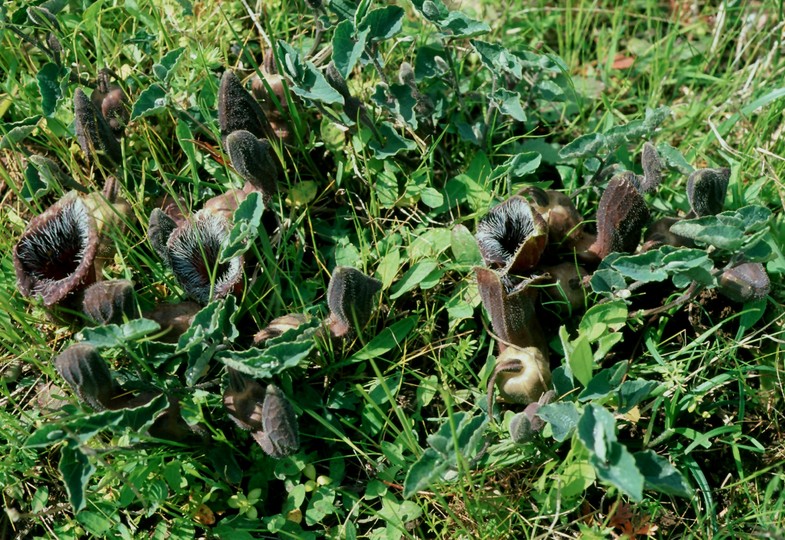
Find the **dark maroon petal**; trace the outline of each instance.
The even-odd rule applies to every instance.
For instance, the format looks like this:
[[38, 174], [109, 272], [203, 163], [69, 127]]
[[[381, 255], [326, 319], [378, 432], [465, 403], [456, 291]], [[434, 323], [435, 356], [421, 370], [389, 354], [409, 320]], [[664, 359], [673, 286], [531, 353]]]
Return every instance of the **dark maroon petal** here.
[[263, 433], [259, 434], [255, 433], [254, 436], [264, 451], [272, 457], [279, 458], [294, 454], [299, 448], [299, 435], [296, 416], [294, 410], [286, 397], [279, 388], [270, 383], [267, 387], [262, 411]]
[[530, 270], [536, 266], [546, 246], [548, 237], [548, 225], [525, 199], [519, 196], [514, 196], [506, 201], [496, 206], [478, 223], [476, 236], [481, 253], [486, 264], [492, 267], [503, 267], [507, 272], [518, 273]]
[[114, 394], [115, 388], [113, 379], [106, 363], [93, 346], [83, 343], [77, 343], [69, 347], [54, 359], [54, 364], [58, 372], [68, 383], [80, 399], [96, 410], [103, 410], [108, 407]]
[[364, 274], [355, 268], [341, 266], [334, 269], [327, 291], [328, 303], [331, 313], [331, 331], [335, 337], [341, 337], [349, 334], [352, 330], [357, 331], [367, 323], [372, 313], [375, 295], [381, 288], [381, 282]]
[[261, 107], [251, 94], [246, 90], [238, 78], [230, 69], [223, 73], [220, 85], [218, 99], [218, 113], [221, 138], [225, 148], [227, 136], [234, 131], [243, 130], [250, 132], [258, 138], [269, 138], [273, 135], [273, 131]]
[[40, 296], [47, 307], [56, 304], [72, 293], [93, 282], [95, 278], [93, 265], [99, 242], [98, 234], [95, 222], [86, 205], [75, 192], [70, 192], [40, 215], [33, 218], [14, 248], [13, 256], [18, 286], [24, 296]]
[[689, 202], [694, 213], [698, 216], [714, 215], [722, 211], [730, 177], [730, 168], [718, 168], [716, 169], [700, 169], [693, 172], [688, 179], [687, 192]]
[[243, 257], [235, 257], [224, 263], [218, 263], [223, 241], [228, 235], [230, 231], [229, 223], [223, 216], [202, 210], [196, 213], [191, 220], [186, 221], [173, 231], [167, 242], [168, 258], [174, 275], [190, 297], [200, 303], [206, 304], [213, 299], [220, 299], [234, 292], [241, 282]]
[[137, 316], [134, 298], [133, 283], [128, 280], [111, 280], [94, 283], [85, 290], [83, 300], [83, 310], [87, 317], [99, 325], [114, 324], [120, 324], [126, 319], [132, 319]]
[[226, 145], [232, 164], [240, 176], [251, 184], [262, 193], [264, 199], [268, 200], [278, 191], [277, 182], [279, 171], [277, 164], [277, 159], [268, 140], [258, 138], [250, 132], [243, 130], [237, 130], [228, 135], [226, 139]]
[[602, 259], [612, 252], [622, 252], [627, 253], [635, 251], [640, 241], [642, 229], [648, 221], [650, 216], [647, 206], [640, 193], [629, 179], [624, 176], [617, 176], [610, 181], [600, 200], [597, 215], [597, 239], [590, 249]]

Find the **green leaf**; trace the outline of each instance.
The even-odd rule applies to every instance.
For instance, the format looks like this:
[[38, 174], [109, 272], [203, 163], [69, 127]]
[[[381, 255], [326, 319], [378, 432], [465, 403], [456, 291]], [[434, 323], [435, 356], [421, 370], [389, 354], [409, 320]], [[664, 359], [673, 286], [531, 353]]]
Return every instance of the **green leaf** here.
[[601, 294], [613, 294], [618, 291], [626, 289], [627, 285], [626, 281], [623, 275], [619, 272], [610, 268], [597, 269], [592, 275], [590, 282], [593, 292]]
[[130, 120], [134, 120], [144, 116], [154, 115], [164, 110], [167, 105], [166, 92], [159, 84], [153, 84], [142, 92], [137, 100], [134, 104], [132, 110]]
[[299, 53], [291, 46], [279, 39], [278, 44], [278, 50], [283, 69], [292, 81], [292, 92], [306, 99], [327, 104], [343, 104], [344, 100], [340, 93], [331, 86], [312, 62], [304, 61]]
[[380, 8], [374, 9], [367, 13], [358, 26], [358, 31], [368, 30], [368, 41], [381, 41], [389, 39], [398, 34], [402, 28], [402, 22], [404, 14], [404, 10], [398, 6], [391, 5]]
[[425, 187], [422, 191], [420, 195], [421, 202], [430, 208], [434, 209], [442, 206], [444, 202], [444, 197], [442, 193], [436, 189], [432, 187]]
[[33, 164], [31, 160], [25, 169], [24, 176], [24, 182], [20, 191], [20, 196], [28, 202], [35, 200], [49, 192], [51, 189], [50, 183], [47, 179], [43, 178], [38, 169]]
[[651, 450], [639, 452], [635, 452], [634, 456], [637, 468], [644, 477], [646, 487], [666, 494], [688, 498], [693, 496], [693, 491], [681, 473], [667, 460], [659, 456]]
[[20, 121], [3, 124], [0, 129], [4, 136], [0, 140], [0, 149], [4, 149], [11, 148], [15, 145], [23, 140], [33, 132], [37, 127], [38, 122], [41, 120], [42, 116], [38, 115]]
[[86, 507], [86, 486], [89, 480], [96, 470], [95, 466], [89, 461], [87, 457], [81, 450], [78, 444], [73, 441], [69, 441], [66, 445], [61, 448], [61, 455], [59, 464], [59, 468], [72, 507], [75, 513]]
[[641, 501], [643, 496], [644, 477], [638, 468], [635, 457], [629, 452], [625, 446], [617, 442], [612, 442], [606, 455], [607, 459], [603, 460], [596, 454], [590, 456], [589, 461], [594, 467], [598, 477], [616, 487], [636, 502]]
[[409, 498], [417, 492], [428, 487], [439, 478], [448, 468], [448, 463], [441, 458], [438, 453], [431, 448], [428, 448], [417, 461], [410, 467], [404, 482], [403, 498]]
[[594, 400], [608, 396], [620, 386], [627, 371], [627, 364], [624, 362], [620, 362], [616, 365], [602, 370], [594, 376], [584, 390], [578, 397], [578, 401], [583, 402]]
[[86, 328], [81, 331], [77, 336], [78, 339], [99, 348], [124, 347], [129, 343], [136, 341], [160, 330], [160, 326], [157, 322], [147, 319], [135, 319], [121, 325], [111, 324], [98, 327]]
[[337, 25], [334, 32], [332, 42], [333, 47], [332, 58], [334, 65], [344, 79], [347, 79], [357, 63], [362, 56], [367, 40], [369, 30], [367, 29], [355, 35], [355, 31], [354, 26], [351, 20], [344, 20]]
[[56, 107], [58, 101], [63, 98], [63, 93], [61, 85], [63, 78], [68, 74], [68, 70], [51, 62], [45, 64], [39, 71], [37, 75], [38, 84], [41, 97], [42, 109], [43, 115], [48, 117], [55, 113]]
[[560, 151], [559, 154], [562, 159], [579, 159], [593, 157], [605, 146], [607, 142], [605, 136], [599, 133], [590, 133], [579, 137], [563, 147]]
[[260, 232], [262, 215], [264, 211], [264, 201], [262, 195], [257, 192], [252, 192], [240, 204], [234, 213], [232, 229], [228, 237], [224, 242], [219, 258], [219, 263], [225, 263], [233, 258], [244, 254], [252, 245]]
[[132, 432], [140, 432], [147, 429], [153, 422], [157, 416], [169, 406], [168, 397], [160, 395], [140, 407], [104, 411], [47, 424], [36, 430], [25, 442], [25, 448], [37, 448], [46, 447], [66, 439], [84, 443], [98, 433], [106, 429], [117, 431], [128, 430]]
[[171, 51], [164, 56], [159, 63], [155, 63], [152, 68], [154, 74], [159, 80], [165, 84], [169, 82], [176, 67], [185, 50], [184, 46]]
[[676, 223], [670, 229], [672, 233], [706, 244], [730, 251], [734, 251], [742, 246], [744, 239], [744, 231], [739, 226], [722, 224], [720, 215], [715, 216], [707, 216], [690, 220], [683, 220]]
[[382, 258], [377, 267], [376, 276], [382, 283], [382, 287], [384, 290], [388, 289], [395, 279], [400, 268], [401, 264], [401, 260], [400, 249], [394, 248]]
[[523, 75], [523, 65], [520, 58], [499, 44], [486, 42], [479, 40], [470, 40], [471, 45], [478, 53], [483, 64], [495, 74], [501, 72], [505, 72], [514, 76], [516, 80], [520, 80]]
[[627, 380], [619, 387], [619, 397], [618, 412], [623, 414], [631, 410], [645, 399], [649, 397], [654, 390], [659, 387], [659, 383], [652, 381], [647, 381], [643, 379]]
[[626, 324], [628, 313], [627, 304], [622, 300], [615, 300], [615, 301], [594, 305], [583, 315], [579, 327], [580, 331], [585, 335], [589, 342], [594, 342], [598, 340], [609, 331], [617, 331], [623, 328]]
[[579, 333], [578, 338], [572, 341], [570, 340], [565, 327], [563, 325], [559, 330], [559, 334], [562, 346], [564, 350], [567, 362], [575, 378], [585, 386], [591, 381], [593, 365], [593, 356], [589, 342], [585, 335]]
[[518, 154], [509, 160], [509, 169], [508, 174], [513, 181], [519, 180], [526, 176], [534, 173], [538, 168], [543, 158], [539, 152], [532, 151]]
[[275, 344], [262, 349], [252, 348], [241, 352], [231, 351], [220, 351], [215, 354], [215, 359], [232, 368], [256, 378], [263, 379], [270, 378], [287, 370], [298, 366], [307, 359], [315, 345], [312, 339]]
[[451, 250], [453, 259], [455, 263], [469, 267], [478, 266], [482, 264], [482, 257], [474, 235], [463, 224], [456, 224], [451, 231]]
[[[393, 98], [393, 103], [392, 112], [397, 113], [411, 128], [416, 130], [419, 125], [415, 109], [417, 105], [417, 101], [410, 86], [403, 84], [391, 84], [388, 89], [389, 93]], [[375, 101], [380, 91], [384, 95], [384, 91], [381, 86], [377, 86], [377, 95], [374, 97]], [[390, 108], [387, 104], [385, 99], [384, 106]]]
[[557, 441], [561, 442], [569, 438], [576, 428], [580, 419], [580, 413], [573, 402], [557, 402], [541, 406], [537, 412], [537, 416], [549, 423], [551, 427], [553, 438]]
[[372, 139], [367, 146], [373, 151], [374, 155], [377, 159], [383, 160], [396, 155], [402, 151], [415, 149], [416, 145], [413, 141], [406, 139], [399, 135], [394, 126], [388, 122], [382, 122], [378, 127], [378, 131], [382, 138], [382, 143], [376, 139]]
[[612, 267], [623, 275], [636, 281], [640, 281], [645, 283], [665, 281], [668, 277], [668, 272], [662, 268], [663, 253], [658, 250], [652, 250], [636, 255], [621, 256], [612, 263]]
[[673, 169], [686, 176], [688, 176], [695, 170], [678, 150], [666, 143], [659, 143], [656, 148], [665, 165], [669, 168]]
[[437, 269], [438, 263], [432, 259], [426, 259], [413, 264], [398, 282], [394, 289], [394, 291], [390, 298], [395, 300], [421, 284], [421, 282], [435, 270]]
[[399, 346], [412, 330], [419, 319], [415, 316], [411, 316], [397, 322], [391, 326], [385, 329], [375, 337], [359, 351], [352, 356], [348, 361], [350, 363], [377, 358], [383, 354]]
[[458, 11], [451, 11], [447, 17], [435, 23], [442, 29], [451, 32], [456, 37], [466, 38], [490, 32], [490, 27], [487, 23], [473, 19]]
[[742, 222], [745, 232], [749, 234], [761, 230], [766, 227], [772, 216], [772, 212], [767, 208], [757, 205], [750, 205], [741, 208], [732, 213], [733, 215], [739, 218]]
[[592, 403], [585, 408], [577, 426], [578, 430], [578, 437], [587, 449], [601, 461], [609, 461], [611, 457], [611, 444], [617, 441], [615, 430], [615, 420], [612, 414], [604, 408], [596, 404]]
[[176, 353], [187, 353], [188, 357], [186, 372], [186, 383], [191, 387], [203, 375], [208, 363], [220, 345], [226, 342], [231, 342], [239, 336], [239, 332], [235, 326], [234, 322], [239, 313], [236, 306], [234, 297], [230, 295], [223, 299], [215, 300], [198, 312], [188, 330], [179, 338]]

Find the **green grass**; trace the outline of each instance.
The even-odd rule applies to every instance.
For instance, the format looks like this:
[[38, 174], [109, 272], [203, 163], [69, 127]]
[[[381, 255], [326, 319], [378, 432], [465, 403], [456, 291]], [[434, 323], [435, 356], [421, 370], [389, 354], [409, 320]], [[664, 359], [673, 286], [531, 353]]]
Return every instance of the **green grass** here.
[[[267, 43], [286, 42], [324, 69], [339, 16], [326, 8], [317, 15], [304, 0], [279, 0], [247, 6], [246, 2], [70, 2], [57, 15], [62, 64], [68, 71], [55, 106], [24, 139], [0, 149], [0, 328], [0, 482], [5, 512], [0, 518], [0, 536], [12, 538], [140, 538], [614, 538], [623, 531], [617, 504], [627, 504], [639, 534], [667, 538], [778, 538], [785, 533], [782, 336], [785, 145], [782, 138], [784, 61], [779, 52], [783, 7], [774, 2], [727, 4], [674, 13], [668, 3], [530, 2], [455, 2], [448, 4], [491, 26], [479, 39], [539, 55], [540, 68], [528, 67], [522, 80], [486, 69], [467, 38], [446, 38], [407, 1], [400, 33], [378, 44], [380, 68], [360, 61], [346, 82], [379, 127], [387, 120], [414, 148], [380, 159], [372, 129], [352, 127], [341, 107], [298, 96], [291, 80], [285, 86], [292, 140], [272, 143], [285, 168], [270, 209], [281, 225], [279, 240], [263, 235], [250, 246], [242, 295], [237, 295], [237, 338], [223, 347], [247, 349], [254, 333], [287, 312], [327, 317], [327, 286], [335, 266], [353, 266], [383, 282], [365, 329], [349, 339], [317, 342], [308, 360], [273, 377], [297, 410], [301, 447], [295, 455], [275, 460], [226, 418], [222, 401], [226, 370], [215, 358], [193, 387], [184, 384], [187, 358], [146, 336], [102, 351], [117, 379], [134, 392], [159, 388], [178, 398], [183, 419], [201, 430], [196, 442], [169, 441], [119, 427], [80, 441], [78, 451], [94, 468], [84, 509], [75, 513], [58, 467], [66, 445], [30, 448], [24, 444], [37, 429], [65, 419], [92, 418], [55, 369], [52, 359], [79, 337], [86, 320], [64, 323], [18, 292], [11, 253], [26, 224], [68, 190], [56, 183], [32, 199], [23, 197], [29, 155], [46, 154], [89, 190], [101, 190], [106, 169], [88, 164], [73, 133], [73, 92], [94, 85], [99, 68], [110, 67], [134, 104], [153, 83], [165, 88], [165, 106], [130, 122], [123, 140], [124, 163], [117, 175], [132, 215], [107, 233], [117, 251], [102, 277], [132, 279], [140, 312], [185, 299], [185, 293], [146, 240], [148, 217], [160, 196], [181, 197], [186, 212], [196, 212], [209, 197], [243, 185], [221, 145], [216, 111], [219, 76], [228, 67], [246, 81], [258, 72]], [[457, 445], [459, 415], [485, 416], [485, 389], [498, 356], [490, 321], [477, 293], [473, 239], [477, 222], [494, 205], [529, 184], [575, 192], [577, 209], [592, 223], [604, 180], [586, 188], [593, 160], [562, 160], [557, 151], [578, 137], [643, 119], [648, 109], [671, 108], [659, 128], [600, 153], [606, 160], [638, 171], [643, 139], [671, 145], [694, 167], [731, 167], [726, 209], [758, 204], [774, 211], [768, 227], [774, 254], [767, 267], [773, 285], [765, 303], [743, 306], [702, 296], [653, 319], [635, 313], [671, 301], [681, 293], [648, 285], [633, 294], [621, 339], [594, 368], [594, 373], [625, 363], [628, 381], [643, 379], [659, 383], [634, 410], [622, 414], [611, 396], [584, 401], [615, 413], [617, 439], [631, 452], [650, 450], [674, 465], [694, 491], [690, 498], [646, 490], [638, 503], [616, 485], [596, 479], [587, 448], [576, 433], [555, 443], [550, 428], [527, 444], [512, 443], [506, 425], [524, 407], [504, 404], [483, 435], [484, 454], [458, 455], [455, 474], [404, 497], [406, 478], [442, 426], [454, 426], [449, 441]], [[30, 21], [22, 3], [3, 4], [0, 40], [0, 129], [3, 135], [24, 119], [43, 115], [37, 74], [52, 58], [43, 50], [48, 30]], [[417, 84], [434, 99], [436, 120], [414, 128], [373, 98], [382, 79], [395, 86], [402, 61], [415, 65], [427, 46], [444, 47], [445, 72]], [[654, 217], [687, 213], [686, 176], [671, 171], [647, 202]], [[537, 309], [551, 344], [551, 368], [568, 363], [557, 333], [561, 324], [575, 337], [582, 312], [566, 316], [544, 307]], [[488, 102], [498, 88], [520, 90], [526, 121], [515, 121]], [[514, 178], [493, 170], [525, 151], [543, 156], [536, 173]], [[37, 400], [51, 381], [67, 401], [59, 411], [42, 411]], [[179, 46], [185, 49], [165, 81], [156, 77], [153, 65]], [[236, 503], [258, 488], [257, 519]], [[541, 82], [548, 80], [563, 94], [552, 100]], [[562, 60], [549, 72], [543, 54]]]

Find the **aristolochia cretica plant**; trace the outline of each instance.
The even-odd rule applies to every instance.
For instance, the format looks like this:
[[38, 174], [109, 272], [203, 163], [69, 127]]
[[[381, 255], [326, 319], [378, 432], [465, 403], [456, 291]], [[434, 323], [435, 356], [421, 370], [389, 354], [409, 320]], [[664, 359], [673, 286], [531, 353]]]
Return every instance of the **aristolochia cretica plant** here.
[[128, 280], [109, 280], [94, 283], [85, 290], [82, 303], [83, 312], [94, 322], [100, 325], [122, 323], [124, 319], [131, 319], [137, 316], [134, 298], [133, 283]]
[[650, 216], [648, 208], [640, 193], [628, 176], [624, 175], [617, 175], [609, 183], [601, 197], [597, 212], [597, 240], [587, 249], [599, 258], [603, 259], [612, 252], [622, 252], [629, 253], [635, 251], [640, 241], [643, 228], [649, 220]]
[[495, 268], [500, 268], [509, 273], [519, 273], [535, 268], [545, 248], [548, 237], [548, 225], [539, 213], [535, 211], [525, 199], [519, 196], [514, 196], [490, 210], [488, 214], [478, 223], [476, 236], [481, 253], [486, 264]]
[[280, 458], [293, 454], [299, 447], [299, 436], [296, 417], [292, 406], [277, 386], [269, 383], [266, 388], [256, 381], [233, 369], [228, 368], [229, 382], [224, 392], [223, 403], [229, 417], [242, 429], [250, 432], [262, 449], [271, 457]]
[[101, 112], [85, 94], [81, 89], [77, 88], [74, 95], [74, 110], [76, 135], [82, 150], [88, 161], [100, 161], [105, 167], [112, 167], [120, 163], [122, 159], [122, 152], [121, 147], [112, 130]]
[[96, 109], [100, 110], [110, 129], [116, 138], [121, 138], [124, 132], [125, 126], [129, 118], [129, 110], [127, 97], [121, 87], [115, 84], [110, 84], [109, 79], [109, 72], [106, 70], [101, 70], [97, 76], [98, 84], [91, 96], [91, 100]]
[[98, 412], [110, 408], [112, 399], [116, 392], [117, 388], [106, 363], [94, 346], [83, 343], [77, 343], [70, 346], [54, 359], [56, 369], [74, 391], [80, 400]]
[[351, 267], [339, 266], [334, 269], [328, 286], [327, 297], [330, 314], [328, 324], [333, 337], [344, 337], [350, 335], [352, 331], [357, 332], [367, 323], [370, 318], [373, 308], [374, 297], [383, 285], [379, 280], [368, 276], [356, 269]]
[[266, 202], [277, 192], [278, 167], [276, 163], [277, 160], [268, 141], [264, 139], [260, 139], [248, 131], [244, 130], [236, 130], [228, 135], [226, 139], [226, 145], [232, 164], [240, 176], [249, 183], [257, 190], [261, 192]]
[[699, 217], [718, 214], [723, 210], [725, 198], [730, 177], [730, 168], [709, 169], [699, 169], [693, 172], [688, 179], [687, 186], [688, 199], [693, 212]]
[[31, 221], [14, 247], [13, 257], [19, 291], [25, 296], [39, 296], [47, 307], [53, 306], [96, 280], [94, 264], [99, 242], [99, 236], [95, 221], [85, 203], [76, 192], [69, 192], [59, 201]]
[[244, 130], [249, 132], [259, 139], [270, 139], [274, 133], [264, 113], [256, 99], [247, 91], [232, 70], [226, 70], [222, 77], [219, 89], [218, 100], [218, 115], [221, 139], [225, 149], [228, 135], [239, 130]]
[[239, 290], [242, 284], [243, 257], [239, 255], [222, 264], [218, 262], [222, 246], [230, 231], [230, 225], [226, 218], [221, 215], [203, 210], [198, 212], [178, 225], [162, 211], [155, 209], [151, 215], [148, 236], [154, 249], [171, 269], [174, 275], [189, 297], [202, 304], [206, 304], [212, 299], [219, 299]]
[[499, 396], [508, 403], [528, 404], [539, 400], [541, 396], [549, 390], [551, 383], [551, 370], [547, 359], [541, 350], [536, 347], [521, 347], [509, 346], [498, 356], [494, 371], [489, 380], [487, 389], [488, 401], [488, 410], [492, 412], [494, 385], [498, 390]]

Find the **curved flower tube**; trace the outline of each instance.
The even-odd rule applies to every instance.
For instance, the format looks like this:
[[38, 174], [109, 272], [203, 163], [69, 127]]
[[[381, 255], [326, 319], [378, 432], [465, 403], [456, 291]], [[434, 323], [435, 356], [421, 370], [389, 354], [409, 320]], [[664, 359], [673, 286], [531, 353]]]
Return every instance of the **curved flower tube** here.
[[379, 280], [370, 277], [355, 268], [343, 266], [334, 268], [328, 287], [327, 298], [330, 311], [329, 325], [332, 335], [336, 337], [343, 337], [349, 335], [353, 331], [358, 331], [370, 318], [373, 308], [374, 297], [383, 285]]
[[688, 178], [687, 187], [688, 199], [693, 212], [699, 217], [719, 214], [723, 209], [731, 172], [729, 168], [720, 168], [714, 169], [708, 168], [694, 171]]
[[99, 236], [95, 221], [83, 200], [79, 198], [76, 192], [69, 192], [59, 201], [31, 221], [13, 249], [13, 260], [19, 289], [24, 296], [40, 296], [45, 306], [50, 307], [60, 302], [70, 294], [95, 281], [94, 262], [99, 243]]
[[227, 136], [236, 130], [244, 130], [250, 132], [258, 138], [271, 138], [274, 133], [264, 113], [259, 104], [250, 93], [246, 90], [241, 82], [231, 70], [226, 70], [221, 79], [218, 97], [218, 115], [221, 139], [225, 149]]
[[633, 252], [637, 247], [641, 237], [642, 230], [650, 218], [649, 211], [642, 196], [631, 180], [629, 175], [618, 175], [610, 181], [600, 200], [597, 215], [597, 240], [587, 249], [598, 257], [602, 259], [612, 252]]
[[278, 190], [277, 182], [279, 171], [276, 158], [269, 142], [265, 139], [260, 139], [248, 131], [244, 130], [238, 130], [229, 134], [226, 139], [226, 146], [233, 166], [241, 177], [262, 193], [264, 200], [268, 201]]
[[84, 93], [81, 88], [77, 88], [74, 95], [74, 104], [75, 126], [76, 135], [82, 150], [88, 161], [102, 161], [105, 166], [112, 166], [120, 163], [122, 159], [122, 151], [119, 143], [106, 120], [101, 112]]

